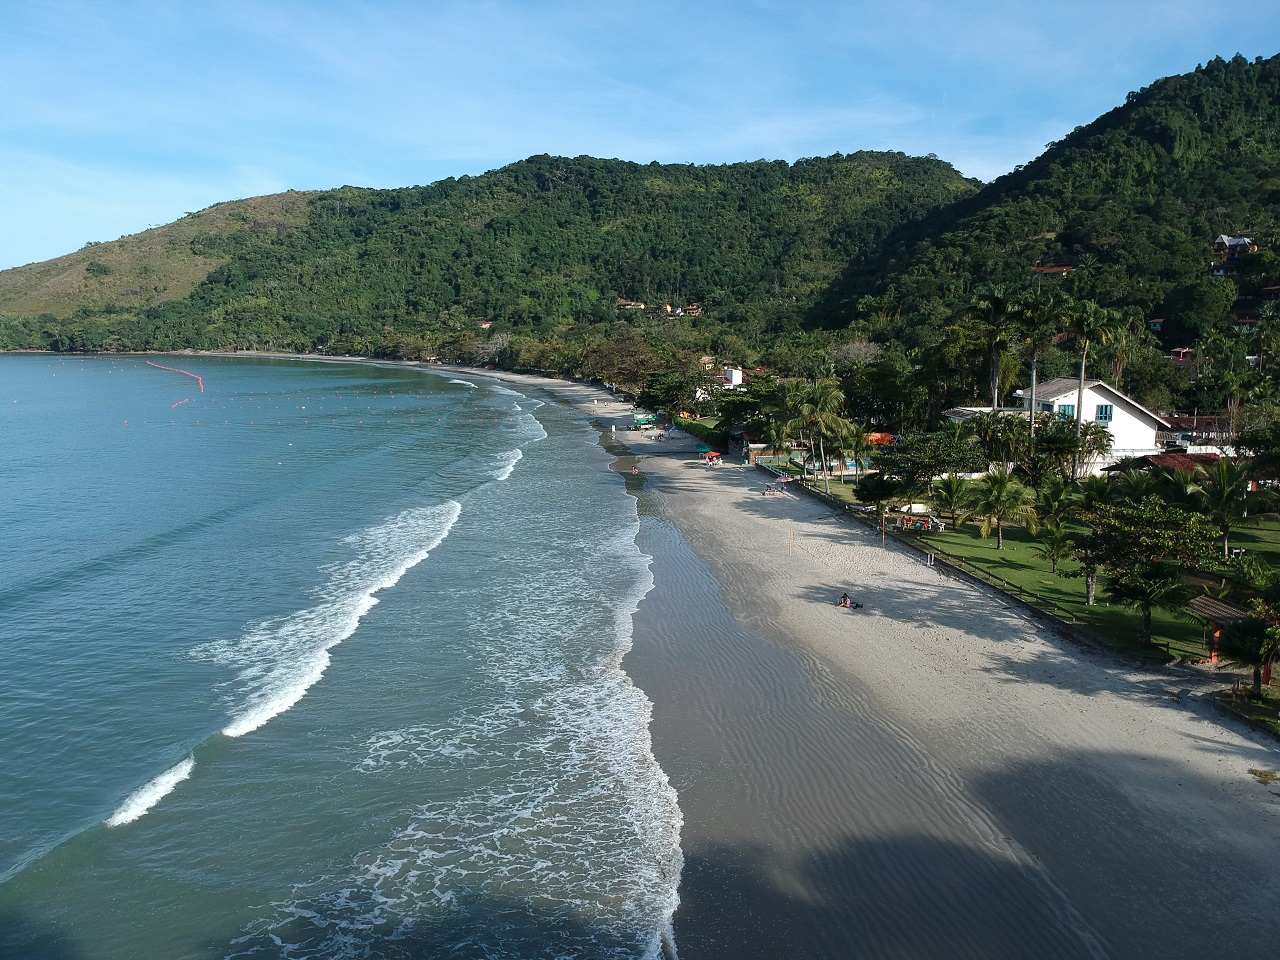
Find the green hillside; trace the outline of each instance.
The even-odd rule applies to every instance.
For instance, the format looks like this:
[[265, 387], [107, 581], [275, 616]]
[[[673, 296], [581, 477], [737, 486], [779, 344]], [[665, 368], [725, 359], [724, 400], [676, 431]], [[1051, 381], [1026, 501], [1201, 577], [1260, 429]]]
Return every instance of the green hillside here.
[[[1280, 260], [1275, 253], [1280, 204], [1280, 57], [1250, 62], [1238, 57], [1228, 62], [1218, 58], [1192, 73], [1165, 79], [1129, 96], [1126, 103], [1052, 145], [1037, 160], [993, 182], [977, 194], [899, 232], [876, 257], [857, 263], [829, 292], [816, 314], [824, 322], [844, 326], [852, 320], [883, 329], [885, 316], [894, 318], [884, 333], [917, 345], [935, 341], [967, 304], [979, 283], [1031, 284], [1033, 265], [1065, 265], [1074, 268], [1068, 283], [1074, 294], [1113, 307], [1132, 308], [1147, 318], [1165, 320], [1161, 334], [1167, 345], [1190, 341], [1231, 319], [1237, 291], [1247, 298], [1280, 281]], [[1249, 233], [1263, 247], [1229, 284], [1209, 275], [1212, 239], [1219, 234]]]
[[[341, 189], [223, 205], [164, 228], [0, 275], [0, 348], [69, 350], [278, 349], [399, 357], [428, 356], [643, 384], [659, 370], [695, 376], [703, 354], [805, 378], [835, 372], [858, 418], [895, 430], [930, 429], [947, 406], [985, 402], [1027, 382], [1034, 354], [1041, 378], [1072, 376], [1080, 364], [1082, 316], [1106, 321], [1093, 338], [1088, 367], [1152, 409], [1239, 410], [1245, 392], [1271, 389], [1270, 370], [1280, 368], [1280, 272], [1280, 57], [1250, 62], [1238, 57], [1153, 83], [1021, 168], [982, 188], [939, 159], [867, 152], [803, 160], [699, 166], [537, 156], [486, 174], [396, 190]], [[1217, 277], [1210, 272], [1214, 237], [1247, 234], [1258, 247]], [[1195, 370], [1168, 361], [1174, 346], [1196, 346]]]
[[88, 244], [79, 251], [52, 260], [0, 271], [0, 316], [34, 317], [45, 313], [65, 318], [81, 310], [92, 310], [112, 306], [140, 309], [188, 296], [212, 270], [230, 260], [232, 236], [261, 244], [306, 222], [311, 193], [291, 192], [283, 194], [221, 203], [168, 224], [111, 242]]
[[[617, 320], [619, 299], [680, 307], [696, 303], [708, 314], [734, 315], [756, 336], [766, 329], [800, 324], [804, 310], [848, 264], [874, 253], [883, 239], [905, 222], [974, 192], [977, 186], [941, 161], [887, 153], [862, 153], [796, 162], [760, 162], [717, 166], [643, 165], [618, 161], [537, 157], [479, 176], [396, 190], [342, 189], [308, 196], [306, 213], [285, 221], [294, 229], [276, 232], [234, 231], [188, 238], [167, 227], [160, 231], [165, 250], [187, 248], [184, 281], [219, 256], [224, 261], [187, 295], [144, 301], [135, 282], [109, 289], [89, 269], [89, 259], [115, 271], [106, 247], [131, 248], [133, 237], [74, 255], [86, 261], [70, 268], [79, 284], [60, 298], [12, 294], [19, 270], [0, 275], [0, 345], [45, 348], [73, 342], [93, 349], [108, 344], [119, 349], [253, 347], [373, 351], [391, 337], [423, 337], [491, 322], [499, 330], [536, 333]], [[178, 288], [173, 265], [142, 259], [151, 286]]]

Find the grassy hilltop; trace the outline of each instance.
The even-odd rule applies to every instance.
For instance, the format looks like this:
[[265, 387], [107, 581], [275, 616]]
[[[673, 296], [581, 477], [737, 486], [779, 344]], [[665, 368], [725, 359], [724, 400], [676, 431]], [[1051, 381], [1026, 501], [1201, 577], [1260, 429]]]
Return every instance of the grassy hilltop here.
[[0, 271], [0, 316], [33, 317], [46, 313], [63, 319], [74, 314], [115, 307], [145, 308], [188, 296], [212, 271], [230, 260], [241, 241], [266, 244], [307, 222], [309, 201], [316, 193], [291, 191], [281, 194], [220, 203], [168, 224], [108, 242], [88, 244], [80, 250], [55, 259]]

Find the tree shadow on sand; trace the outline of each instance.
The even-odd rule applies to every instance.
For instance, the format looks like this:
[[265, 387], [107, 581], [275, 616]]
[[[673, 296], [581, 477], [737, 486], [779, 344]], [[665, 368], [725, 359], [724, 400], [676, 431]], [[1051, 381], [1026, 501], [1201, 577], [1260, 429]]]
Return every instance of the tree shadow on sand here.
[[[975, 795], [1016, 838], [993, 836], [986, 842], [953, 842], [927, 822], [908, 834], [869, 839], [849, 837], [833, 845], [810, 844], [793, 864], [763, 845], [703, 843], [687, 854], [674, 933], [682, 960], [773, 960], [777, 958], [1025, 958], [1270, 955], [1280, 934], [1280, 917], [1273, 908], [1280, 894], [1280, 872], [1267, 857], [1277, 831], [1260, 810], [1233, 825], [1197, 824], [1162, 818], [1133, 799], [1137, 796], [1174, 804], [1187, 788], [1212, 788], [1186, 771], [1133, 754], [1106, 760], [1126, 781], [1125, 788], [1101, 775], [1093, 759], [1084, 754], [1055, 761], [1010, 764], [974, 780]], [[1262, 825], [1268, 835], [1249, 838], [1239, 825]]]

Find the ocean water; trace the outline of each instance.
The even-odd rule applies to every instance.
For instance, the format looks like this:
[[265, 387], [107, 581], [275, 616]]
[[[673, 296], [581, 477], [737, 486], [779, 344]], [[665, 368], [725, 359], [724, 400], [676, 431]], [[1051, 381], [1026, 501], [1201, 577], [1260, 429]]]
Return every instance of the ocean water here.
[[0, 356], [0, 956], [72, 958], [375, 957], [658, 957], [669, 945], [681, 861], [677, 799], [650, 751], [648, 701], [620, 670], [636, 608], [652, 584], [649, 559], [637, 546], [637, 505], [579, 412], [489, 381], [374, 365], [199, 357], [76, 358]]

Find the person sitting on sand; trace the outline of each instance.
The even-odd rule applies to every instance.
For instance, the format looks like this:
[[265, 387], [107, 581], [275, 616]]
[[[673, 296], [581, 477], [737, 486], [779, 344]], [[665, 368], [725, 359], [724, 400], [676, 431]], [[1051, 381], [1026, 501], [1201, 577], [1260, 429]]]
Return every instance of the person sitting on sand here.
[[837, 606], [845, 608], [851, 608], [851, 599], [847, 593], [842, 593], [842, 594], [837, 604]]

